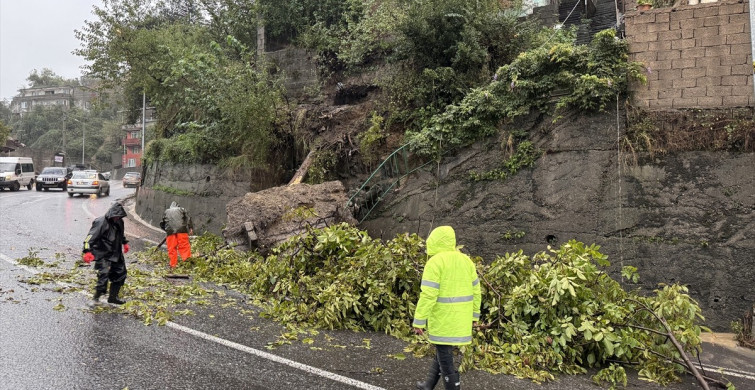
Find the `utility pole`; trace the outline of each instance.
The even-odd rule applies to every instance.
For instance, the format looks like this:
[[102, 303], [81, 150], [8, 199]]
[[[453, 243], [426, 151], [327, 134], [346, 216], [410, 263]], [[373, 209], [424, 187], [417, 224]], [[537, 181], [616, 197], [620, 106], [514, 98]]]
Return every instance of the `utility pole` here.
[[85, 124], [80, 122], [82, 126], [82, 164], [84, 164], [85, 158]]
[[63, 119], [62, 143], [63, 147], [64, 159], [64, 167], [67, 163], [67, 161], [65, 161], [66, 149], [66, 141], [65, 137], [66, 133], [66, 116], [64, 116]]
[[[144, 160], [144, 156], [145, 150], [144, 151], [145, 144], [146, 128], [145, 130], [146, 120], [146, 94], [143, 90], [143, 98], [142, 119], [142, 130], [141, 151], [142, 161]], [[140, 164], [138, 165], [141, 165], [141, 161]]]

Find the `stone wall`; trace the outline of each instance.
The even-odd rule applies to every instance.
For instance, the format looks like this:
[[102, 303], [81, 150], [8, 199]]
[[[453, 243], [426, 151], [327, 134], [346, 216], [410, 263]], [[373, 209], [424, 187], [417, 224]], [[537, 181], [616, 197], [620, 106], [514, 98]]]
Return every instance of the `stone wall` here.
[[719, 2], [654, 9], [645, 12], [629, 11], [625, 14], [626, 38], [629, 43], [630, 60], [639, 61], [647, 65], [647, 85], [636, 83], [631, 87], [634, 105], [651, 109], [750, 107], [755, 106], [748, 2], [740, 0], [728, 0]]
[[207, 197], [180, 195], [170, 193], [143, 186], [137, 189], [135, 209], [139, 217], [153, 226], [158, 227], [164, 212], [170, 205], [174, 201], [187, 210], [193, 221], [195, 234], [200, 234], [207, 232], [220, 236], [227, 219], [225, 210], [226, 204], [235, 197], [229, 196], [217, 196]]
[[154, 226], [158, 226], [164, 211], [172, 201], [176, 201], [187, 210], [193, 219], [196, 233], [209, 232], [219, 236], [227, 220], [226, 205], [232, 199], [243, 196], [248, 192], [253, 192], [279, 185], [286, 182], [285, 171], [244, 170], [239, 172], [234, 172], [212, 165], [156, 163], [147, 167], [142, 186], [136, 191], [136, 211], [140, 218]]
[[755, 162], [755, 153], [690, 152], [645, 159], [634, 165], [631, 158], [617, 151], [618, 124], [623, 135], [623, 121], [617, 124], [615, 112], [591, 117], [565, 117], [554, 127], [549, 124], [530, 130], [536, 144], [545, 153], [532, 169], [525, 169], [503, 181], [470, 181], [470, 172], [484, 173], [498, 167], [507, 157], [501, 150], [483, 144], [463, 151], [412, 177], [383, 201], [379, 210], [361, 225], [374, 237], [389, 239], [402, 232], [418, 233], [425, 238], [433, 227], [451, 224], [457, 231], [458, 242], [469, 253], [491, 261], [497, 256], [522, 249], [530, 255], [571, 239], [598, 244], [612, 263], [610, 274], [619, 281], [622, 264], [638, 267], [641, 285], [624, 284], [627, 289], [641, 288], [648, 295], [662, 283], [680, 283], [688, 286], [692, 297], [698, 301], [709, 326], [721, 331], [728, 331], [730, 322], [738, 319], [755, 301], [755, 256], [755, 176], [751, 173]]

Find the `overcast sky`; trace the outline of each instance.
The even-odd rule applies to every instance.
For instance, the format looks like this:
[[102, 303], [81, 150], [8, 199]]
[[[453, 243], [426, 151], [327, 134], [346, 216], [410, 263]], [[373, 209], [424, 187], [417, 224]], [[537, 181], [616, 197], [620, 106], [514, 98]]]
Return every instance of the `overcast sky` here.
[[81, 46], [74, 34], [74, 30], [82, 28], [85, 20], [93, 20], [92, 6], [100, 4], [100, 0], [0, 0], [0, 100], [6, 99], [10, 101], [20, 88], [28, 87], [26, 79], [34, 68], [40, 71], [44, 68], [49, 68], [58, 75], [67, 78], [79, 78], [81, 74], [80, 66], [84, 65], [84, 60], [71, 52]]

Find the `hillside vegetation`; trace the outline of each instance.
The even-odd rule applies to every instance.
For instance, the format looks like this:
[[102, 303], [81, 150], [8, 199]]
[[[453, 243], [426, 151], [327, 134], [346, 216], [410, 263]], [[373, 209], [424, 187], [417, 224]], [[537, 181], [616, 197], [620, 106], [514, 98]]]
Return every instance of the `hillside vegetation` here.
[[297, 102], [288, 99], [278, 72], [257, 53], [257, 27], [263, 20], [268, 42], [310, 48], [316, 55], [323, 83], [388, 64], [396, 71], [380, 85], [381, 94], [375, 112], [363, 121], [374, 123], [359, 145], [366, 150], [380, 145], [389, 134], [407, 134], [417, 153], [433, 153], [442, 140], [451, 147], [495, 133], [505, 120], [533, 110], [549, 110], [551, 91], [566, 90], [555, 108], [601, 109], [625, 91], [628, 76], [642, 78], [639, 65], [626, 62], [626, 44], [609, 31], [602, 33], [590, 47], [575, 46], [573, 31], [544, 28], [533, 21], [521, 19], [515, 5], [500, 1], [438, 0], [407, 2], [398, 0], [302, 1], [182, 1], [156, 5], [146, 0], [117, 0], [95, 8], [95, 18], [76, 32], [83, 46], [76, 52], [89, 61], [90, 74], [123, 91], [123, 101], [137, 111], [143, 92], [158, 112], [156, 139], [148, 143], [147, 160], [212, 163], [235, 167], [258, 167], [272, 163], [304, 141], [294, 118]]

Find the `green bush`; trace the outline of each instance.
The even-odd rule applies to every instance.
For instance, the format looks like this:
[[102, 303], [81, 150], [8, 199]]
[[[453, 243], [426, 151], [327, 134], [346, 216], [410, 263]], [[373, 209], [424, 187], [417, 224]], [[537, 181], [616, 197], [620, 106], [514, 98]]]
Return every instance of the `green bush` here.
[[[479, 369], [542, 381], [554, 379], [554, 374], [583, 374], [590, 368], [603, 368], [594, 376], [595, 382], [617, 384], [626, 381], [626, 373], [619, 362], [635, 367], [643, 379], [664, 384], [678, 380], [683, 369], [669, 360], [681, 361], [680, 353], [667, 341], [664, 321], [687, 353], [697, 351], [701, 346], [700, 332], [708, 330], [697, 323], [703, 319], [698, 304], [689, 297], [686, 287], [679, 285], [663, 285], [649, 297], [625, 290], [622, 283], [630, 286], [638, 280], [635, 267], [623, 267], [620, 284], [604, 271], [610, 264], [598, 246], [571, 241], [528, 257], [520, 251], [499, 257], [487, 265], [475, 257], [482, 286], [482, 313], [473, 344], [462, 347], [461, 370]], [[221, 238], [202, 237], [193, 244], [198, 255], [192, 270], [208, 281], [225, 283], [259, 297], [264, 306], [264, 314], [284, 323], [308, 325], [322, 328], [382, 331], [410, 341], [410, 326], [419, 292], [421, 272], [425, 259], [423, 240], [415, 235], [402, 234], [387, 242], [371, 239], [366, 233], [345, 223], [320, 229], [310, 229], [278, 246], [265, 259], [254, 253], [246, 254], [223, 247]], [[415, 338], [409, 350], [421, 355], [428, 352], [427, 341]]]
[[[625, 94], [629, 78], [644, 80], [640, 64], [627, 62], [627, 45], [625, 41], [616, 39], [614, 30], [608, 29], [597, 34], [589, 46], [573, 44], [573, 32], [553, 32], [553, 38], [535, 49], [522, 53], [512, 62], [499, 68], [492, 82], [486, 86], [471, 90], [459, 103], [446, 107], [445, 111], [433, 116], [422, 130], [408, 133], [408, 138], [413, 150], [421, 155], [437, 155], [442, 149], [452, 149], [498, 133], [504, 121], [535, 111], [550, 113], [566, 108], [575, 108], [587, 112], [604, 110], [621, 95]], [[556, 92], [562, 93], [561, 97], [553, 97]]]

